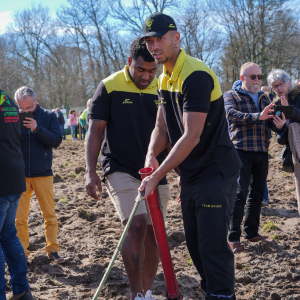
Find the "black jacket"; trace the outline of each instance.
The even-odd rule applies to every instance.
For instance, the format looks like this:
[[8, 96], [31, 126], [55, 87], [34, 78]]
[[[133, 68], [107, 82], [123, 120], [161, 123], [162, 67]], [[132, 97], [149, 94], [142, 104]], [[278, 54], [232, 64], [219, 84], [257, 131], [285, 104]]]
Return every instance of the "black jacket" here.
[[20, 138], [21, 134], [19, 118], [18, 107], [14, 101], [1, 90], [0, 91], [0, 169], [0, 196], [12, 195], [21, 193], [26, 190], [26, 186], [24, 172], [24, 164], [21, 149]]
[[29, 177], [52, 176], [52, 148], [57, 148], [61, 143], [62, 139], [62, 135], [56, 114], [37, 105], [36, 109], [33, 113], [33, 117], [37, 122], [36, 130], [33, 132], [29, 129], [22, 130], [21, 145], [25, 167], [25, 176]]
[[[294, 105], [294, 109], [292, 119], [290, 119], [290, 123], [296, 122], [300, 123], [300, 83], [293, 88], [293, 90], [288, 95], [288, 101], [289, 105]], [[288, 128], [287, 126], [285, 130], [282, 135], [276, 134], [276, 139], [279, 144], [284, 145], [288, 144]], [[279, 104], [280, 100], [277, 100], [279, 101], [275, 104]]]
[[61, 125], [65, 124], [65, 120], [62, 112], [60, 110], [57, 114], [56, 112], [56, 115], [58, 119], [60, 125]]

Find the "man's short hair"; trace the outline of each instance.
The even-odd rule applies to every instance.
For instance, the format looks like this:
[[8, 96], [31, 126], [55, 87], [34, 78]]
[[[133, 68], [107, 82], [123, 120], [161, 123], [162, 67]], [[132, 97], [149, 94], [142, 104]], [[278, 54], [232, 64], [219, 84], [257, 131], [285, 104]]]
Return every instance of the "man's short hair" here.
[[34, 101], [36, 97], [36, 95], [32, 89], [26, 86], [22, 86], [24, 87], [20, 87], [15, 93], [14, 97], [16, 101], [17, 101], [22, 98], [27, 96], [31, 96]]
[[154, 62], [155, 60], [151, 54], [149, 52], [146, 46], [146, 44], [145, 42], [139, 43], [140, 37], [138, 37], [131, 43], [129, 51], [129, 56], [130, 56], [132, 60], [138, 60], [136, 59], [140, 56], [142, 57], [144, 61], [149, 62]]
[[247, 62], [243, 64], [240, 69], [240, 75], [244, 75], [245, 70], [250, 67], [253, 66], [258, 66], [256, 67], [260, 68], [259, 65], [255, 64], [257, 63], [249, 62]]

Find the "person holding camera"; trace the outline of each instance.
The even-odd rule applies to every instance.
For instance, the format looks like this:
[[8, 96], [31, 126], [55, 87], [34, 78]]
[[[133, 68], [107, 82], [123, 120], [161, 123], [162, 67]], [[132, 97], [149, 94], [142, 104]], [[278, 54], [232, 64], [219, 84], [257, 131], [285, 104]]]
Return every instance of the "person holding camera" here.
[[[229, 230], [229, 244], [234, 253], [238, 253], [244, 251], [243, 247], [240, 242], [241, 230], [241, 225], [244, 215], [245, 209], [244, 238], [251, 242], [256, 242], [260, 241], [267, 242], [273, 241], [258, 234], [261, 207], [265, 190], [265, 185], [268, 172], [269, 129], [279, 132], [284, 131], [285, 125], [285, 120], [277, 116], [270, 115], [273, 111], [274, 104], [271, 102], [266, 93], [260, 91], [262, 76], [260, 68], [257, 64], [251, 62], [247, 62], [240, 68], [240, 78], [242, 82], [242, 86], [231, 90], [224, 94], [226, 114], [229, 130], [230, 137], [236, 149], [243, 164], [240, 174], [239, 186], [233, 211], [233, 216]], [[249, 181], [252, 175], [252, 182]]]
[[[294, 159], [294, 169], [296, 189], [297, 198], [298, 206], [298, 211], [300, 214], [300, 166], [299, 157], [296, 153], [300, 153], [300, 91], [300, 85], [296, 84], [293, 89], [291, 85], [290, 76], [284, 70], [278, 69], [274, 69], [269, 73], [267, 78], [269, 86], [271, 87], [279, 98], [276, 102], [277, 105], [281, 105], [285, 106], [292, 105], [294, 106], [293, 111], [292, 118], [286, 120], [286, 126], [284, 131], [276, 134], [276, 139], [278, 143], [287, 147], [291, 149]], [[281, 118], [285, 119], [284, 113]]]
[[52, 148], [56, 148], [62, 143], [62, 135], [58, 120], [55, 113], [45, 109], [41, 108], [37, 102], [37, 98], [34, 92], [31, 88], [25, 86], [18, 89], [15, 93], [15, 98], [21, 112], [32, 112], [32, 117], [26, 117], [23, 124], [26, 128], [21, 131], [21, 148], [25, 165], [26, 190], [21, 196], [16, 216], [16, 222], [17, 234], [21, 242], [27, 258], [30, 253], [28, 249], [29, 243], [28, 217], [30, 206], [30, 201], [33, 191], [34, 191], [40, 206], [42, 215], [45, 221], [45, 233], [47, 245], [45, 248], [49, 258], [58, 263], [65, 261], [58, 255], [59, 247], [57, 242], [58, 224], [57, 218], [55, 212], [55, 206], [53, 190], [52, 153]]

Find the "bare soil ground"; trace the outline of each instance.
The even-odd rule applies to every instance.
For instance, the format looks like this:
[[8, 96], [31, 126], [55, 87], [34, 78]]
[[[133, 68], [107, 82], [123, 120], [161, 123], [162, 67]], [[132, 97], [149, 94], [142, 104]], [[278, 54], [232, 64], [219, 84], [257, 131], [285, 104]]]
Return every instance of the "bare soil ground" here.
[[[54, 152], [53, 170], [54, 174], [54, 190], [59, 228], [58, 241], [61, 247], [60, 255], [65, 258], [65, 264], [52, 264], [44, 252], [45, 240], [43, 221], [35, 194], [32, 198], [29, 218], [30, 238], [30, 254], [28, 264], [28, 277], [35, 299], [61, 300], [76, 299], [91, 299], [95, 292], [115, 249], [123, 230], [116, 212], [105, 190], [100, 201], [94, 200], [87, 196], [84, 187], [85, 162], [83, 141], [66, 140]], [[300, 300], [300, 219], [298, 215], [293, 174], [283, 173], [279, 156], [281, 149], [272, 138], [270, 149], [270, 159], [268, 181], [270, 196], [270, 206], [262, 209], [260, 233], [266, 235], [263, 223], [269, 222], [270, 231], [266, 234], [276, 239], [274, 243], [267, 245], [259, 243], [252, 244], [242, 239], [245, 249], [244, 253], [236, 255], [236, 289], [237, 299], [245, 299]], [[179, 192], [174, 173], [170, 173], [168, 177], [172, 198], [169, 203], [166, 227], [179, 287], [185, 299], [205, 299], [199, 286], [200, 278], [194, 266], [189, 266], [188, 252], [186, 247], [180, 207], [176, 200]], [[98, 299], [128, 299], [130, 289], [120, 254], [105, 286]], [[153, 287], [155, 298], [160, 300], [164, 299], [164, 277], [160, 266]], [[10, 279], [7, 272], [6, 278]]]

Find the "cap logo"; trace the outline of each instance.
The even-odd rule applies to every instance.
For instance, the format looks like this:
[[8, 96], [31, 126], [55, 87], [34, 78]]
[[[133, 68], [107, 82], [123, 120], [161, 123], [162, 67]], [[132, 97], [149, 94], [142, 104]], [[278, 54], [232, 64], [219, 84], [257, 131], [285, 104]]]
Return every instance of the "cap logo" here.
[[151, 30], [152, 23], [155, 21], [153, 19], [149, 19], [146, 24], [148, 30]]
[[175, 25], [171, 24], [168, 26], [171, 28], [175, 28]]

